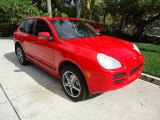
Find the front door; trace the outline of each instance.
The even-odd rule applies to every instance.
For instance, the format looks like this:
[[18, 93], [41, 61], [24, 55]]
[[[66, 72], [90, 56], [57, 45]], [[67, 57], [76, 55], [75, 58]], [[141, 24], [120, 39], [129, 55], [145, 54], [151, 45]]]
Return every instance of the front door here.
[[35, 59], [38, 59], [38, 63], [39, 62], [47, 67], [52, 68], [50, 69], [55, 69], [54, 60], [54, 55], [53, 57], [54, 51], [54, 49], [55, 41], [53, 40], [39, 39], [38, 37], [38, 33], [43, 32], [49, 32], [52, 38], [53, 38], [53, 35], [48, 25], [45, 21], [41, 19], [37, 19], [35, 27], [34, 34], [36, 37], [34, 47], [34, 51], [31, 53], [33, 54]]

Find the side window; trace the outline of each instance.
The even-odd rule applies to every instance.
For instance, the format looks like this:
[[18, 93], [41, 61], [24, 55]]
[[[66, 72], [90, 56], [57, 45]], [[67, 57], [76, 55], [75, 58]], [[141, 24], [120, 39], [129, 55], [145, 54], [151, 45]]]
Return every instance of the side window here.
[[38, 33], [41, 32], [49, 32], [52, 37], [52, 35], [51, 31], [47, 23], [44, 21], [40, 19], [37, 19], [35, 30], [35, 35], [38, 36]]
[[19, 29], [21, 32], [25, 32], [25, 28], [26, 20], [22, 21], [23, 22], [19, 25]]
[[27, 21], [26, 19], [25, 28], [25, 32], [31, 34], [33, 34], [34, 31], [35, 19], [28, 19]]

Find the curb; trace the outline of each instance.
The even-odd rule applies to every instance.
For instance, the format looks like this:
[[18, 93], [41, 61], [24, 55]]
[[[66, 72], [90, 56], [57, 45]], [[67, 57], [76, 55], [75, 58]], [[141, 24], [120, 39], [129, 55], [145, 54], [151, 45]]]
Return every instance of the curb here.
[[0, 39], [11, 40], [13, 40], [13, 37], [0, 37]]
[[160, 86], [160, 78], [150, 75], [144, 73], [143, 72], [139, 78], [145, 81], [155, 84]]

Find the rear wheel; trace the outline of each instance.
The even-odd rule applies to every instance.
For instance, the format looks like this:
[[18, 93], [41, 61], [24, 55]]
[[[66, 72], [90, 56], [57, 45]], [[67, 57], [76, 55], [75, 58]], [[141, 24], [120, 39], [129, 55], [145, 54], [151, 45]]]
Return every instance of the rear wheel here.
[[21, 46], [19, 45], [17, 46], [16, 47], [16, 52], [17, 58], [20, 64], [25, 65], [27, 64], [27, 61], [23, 50]]
[[62, 79], [61, 81], [63, 88], [65, 92], [69, 98], [76, 102], [79, 101], [85, 100], [88, 96], [88, 91], [86, 83], [82, 73], [76, 68], [72, 66], [68, 66], [64, 68], [61, 73], [61, 79]]

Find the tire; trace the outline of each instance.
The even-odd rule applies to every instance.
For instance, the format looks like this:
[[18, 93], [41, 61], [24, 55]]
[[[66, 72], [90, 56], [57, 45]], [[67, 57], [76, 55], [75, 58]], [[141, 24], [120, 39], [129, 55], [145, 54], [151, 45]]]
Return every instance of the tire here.
[[19, 45], [17, 46], [16, 47], [16, 52], [17, 58], [20, 64], [22, 65], [26, 65], [28, 62], [26, 59], [25, 53], [24, 52], [21, 46]]
[[64, 90], [66, 94], [71, 100], [75, 101], [75, 102], [84, 100], [88, 98], [89, 93], [88, 91], [86, 82], [84, 77], [80, 70], [73, 66], [68, 66], [64, 68], [61, 72], [61, 83]]

